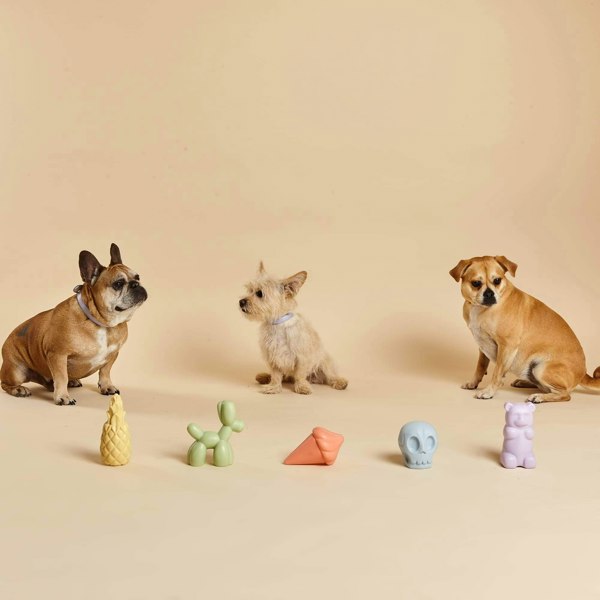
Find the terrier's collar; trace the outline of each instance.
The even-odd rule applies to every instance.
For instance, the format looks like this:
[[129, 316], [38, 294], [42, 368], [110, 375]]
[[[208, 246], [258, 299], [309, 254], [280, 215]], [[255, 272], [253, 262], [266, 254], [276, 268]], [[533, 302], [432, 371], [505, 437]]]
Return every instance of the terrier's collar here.
[[272, 322], [273, 325], [276, 325], [281, 324], [287, 321], [293, 317], [295, 313], [289, 312], [288, 312]]
[[82, 311], [88, 319], [98, 326], [103, 327], [109, 327], [109, 326], [101, 322], [92, 315], [89, 309], [86, 305], [82, 297], [81, 293], [82, 285], [77, 285], [73, 290], [76, 294], [76, 298], [79, 305]]

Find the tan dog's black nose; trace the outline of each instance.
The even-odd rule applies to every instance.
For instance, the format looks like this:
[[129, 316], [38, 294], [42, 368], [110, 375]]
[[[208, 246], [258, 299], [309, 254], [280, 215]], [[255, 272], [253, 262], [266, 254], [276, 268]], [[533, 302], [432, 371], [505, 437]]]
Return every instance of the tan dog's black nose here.
[[484, 303], [489, 305], [497, 303], [496, 302], [494, 291], [489, 288], [488, 288], [484, 291], [483, 295], [483, 299]]

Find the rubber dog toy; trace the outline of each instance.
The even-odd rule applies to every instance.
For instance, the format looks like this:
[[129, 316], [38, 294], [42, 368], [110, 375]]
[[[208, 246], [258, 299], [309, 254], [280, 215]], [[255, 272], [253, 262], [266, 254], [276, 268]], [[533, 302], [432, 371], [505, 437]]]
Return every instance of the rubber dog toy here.
[[512, 404], [508, 402], [504, 404], [506, 425], [503, 430], [504, 439], [500, 461], [504, 468], [513, 469], [520, 466], [528, 469], [536, 467], [536, 461], [533, 451], [533, 439], [534, 435], [533, 424], [533, 413], [536, 409], [535, 404], [529, 402]]
[[103, 464], [110, 466], [121, 466], [129, 463], [131, 452], [131, 440], [128, 425], [125, 419], [125, 413], [120, 395], [115, 393], [111, 398], [109, 407], [107, 411], [107, 420], [103, 427], [100, 446], [100, 452]]
[[287, 457], [283, 463], [287, 465], [308, 465], [319, 464], [332, 465], [335, 461], [339, 452], [340, 448], [344, 441], [343, 435], [333, 432], [321, 427], [316, 427], [308, 437], [292, 452]]
[[233, 450], [229, 440], [233, 432], [241, 432], [245, 426], [243, 421], [235, 418], [236, 414], [235, 404], [230, 401], [220, 401], [217, 406], [218, 415], [222, 425], [218, 433], [210, 431], [202, 431], [195, 423], [190, 423], [187, 427], [187, 431], [196, 441], [190, 446], [187, 456], [188, 465], [196, 467], [205, 465], [207, 449], [213, 449], [213, 465], [219, 467], [230, 466], [233, 462]]
[[413, 469], [426, 469], [432, 466], [433, 455], [437, 449], [438, 445], [438, 436], [434, 426], [426, 422], [418, 421], [413, 421], [406, 424], [401, 428], [398, 439], [398, 443], [401, 449], [407, 467]]

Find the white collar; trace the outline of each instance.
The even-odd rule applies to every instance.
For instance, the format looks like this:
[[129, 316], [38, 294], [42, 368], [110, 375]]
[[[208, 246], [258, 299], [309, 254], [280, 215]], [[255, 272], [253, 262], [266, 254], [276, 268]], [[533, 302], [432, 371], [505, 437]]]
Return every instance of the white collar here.
[[273, 325], [276, 325], [281, 324], [291, 319], [294, 315], [294, 313], [290, 312], [288, 312], [272, 322]]

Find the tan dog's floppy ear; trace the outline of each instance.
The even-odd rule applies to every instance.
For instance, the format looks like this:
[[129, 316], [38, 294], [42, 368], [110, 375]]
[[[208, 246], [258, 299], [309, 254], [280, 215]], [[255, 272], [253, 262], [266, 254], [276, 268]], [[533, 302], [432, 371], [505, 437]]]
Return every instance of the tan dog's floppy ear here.
[[294, 297], [307, 279], [307, 271], [301, 271], [290, 277], [281, 281], [284, 288], [284, 292], [287, 297]]
[[495, 260], [499, 263], [506, 273], [508, 271], [514, 278], [518, 265], [514, 263], [505, 257], [503, 256], [494, 256]]
[[112, 266], [116, 264], [122, 264], [122, 261], [119, 247], [114, 243], [112, 243], [110, 249], [110, 255], [111, 259], [110, 266]]
[[80, 273], [83, 281], [88, 284], [93, 285], [99, 275], [105, 268], [99, 262], [93, 254], [86, 250], [80, 251], [79, 262]]
[[469, 260], [463, 260], [458, 261], [460, 262], [448, 273], [454, 278], [454, 280], [458, 282], [467, 268], [471, 263]]
[[264, 275], [266, 272], [263, 261], [261, 260], [259, 264], [258, 271], [258, 275]]

